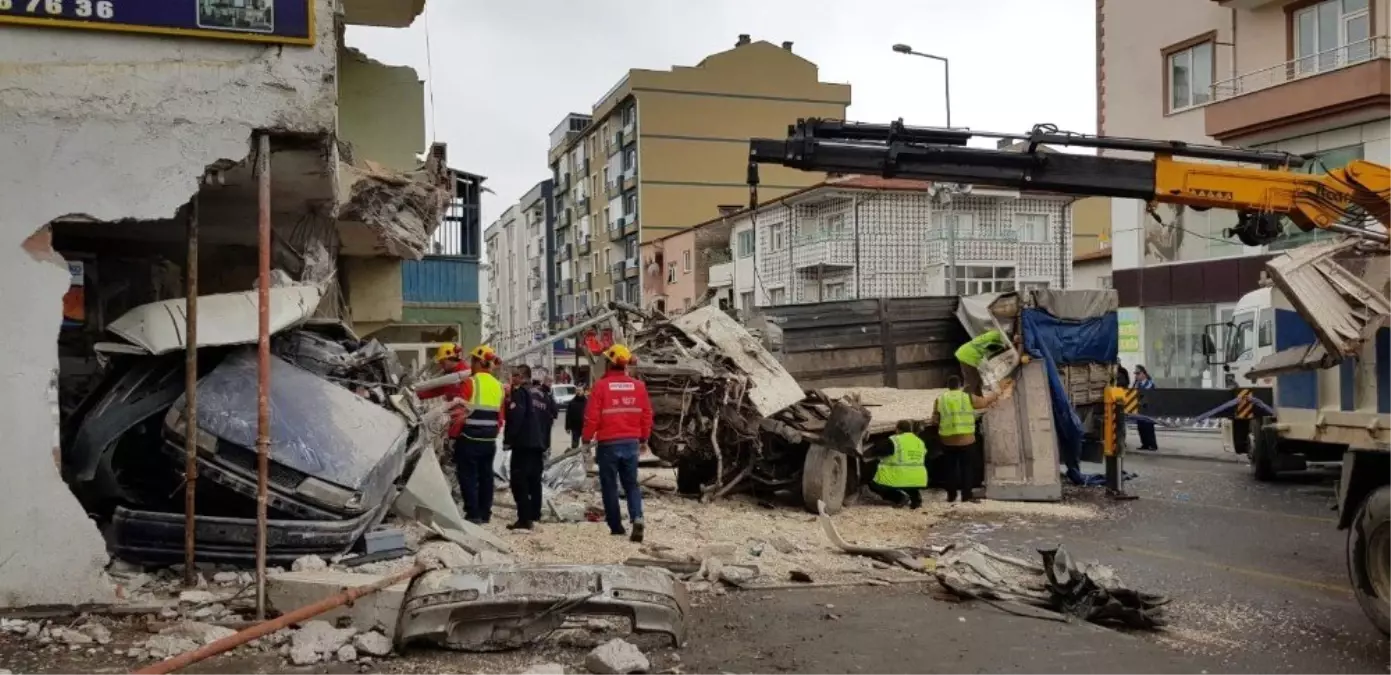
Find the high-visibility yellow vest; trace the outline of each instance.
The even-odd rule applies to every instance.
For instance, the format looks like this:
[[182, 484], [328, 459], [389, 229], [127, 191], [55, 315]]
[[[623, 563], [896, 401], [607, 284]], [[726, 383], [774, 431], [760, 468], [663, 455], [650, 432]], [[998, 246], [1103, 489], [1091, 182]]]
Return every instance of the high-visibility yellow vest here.
[[974, 434], [976, 419], [971, 395], [961, 390], [951, 390], [941, 395], [937, 400], [938, 426], [939, 435], [944, 437]]
[[926, 488], [928, 481], [928, 473], [924, 462], [927, 452], [924, 442], [914, 433], [901, 433], [890, 437], [894, 447], [894, 454], [881, 460], [876, 470], [874, 482], [888, 487], [901, 488]]
[[478, 440], [491, 440], [497, 438], [499, 431], [499, 412], [503, 404], [504, 392], [502, 385], [492, 374], [484, 372], [474, 372], [470, 378], [471, 390], [468, 403], [469, 414], [465, 421], [461, 434], [466, 438]]
[[975, 368], [979, 367], [981, 362], [991, 349], [1005, 346], [1005, 340], [1000, 331], [992, 329], [978, 336], [956, 350], [955, 357], [962, 364]]

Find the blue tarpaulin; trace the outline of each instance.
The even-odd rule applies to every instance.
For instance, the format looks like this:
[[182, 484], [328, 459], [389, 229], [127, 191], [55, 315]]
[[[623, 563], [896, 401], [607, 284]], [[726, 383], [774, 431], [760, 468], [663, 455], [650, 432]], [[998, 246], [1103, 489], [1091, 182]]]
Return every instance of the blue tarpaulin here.
[[1081, 475], [1079, 467], [1083, 434], [1082, 424], [1070, 401], [1060, 376], [1058, 366], [1079, 363], [1114, 363], [1117, 357], [1118, 339], [1118, 317], [1114, 311], [1100, 317], [1082, 320], [1060, 319], [1040, 309], [1024, 309], [1021, 315], [1021, 325], [1024, 337], [1024, 349], [1031, 357], [1042, 360], [1046, 367], [1060, 456], [1070, 475]]

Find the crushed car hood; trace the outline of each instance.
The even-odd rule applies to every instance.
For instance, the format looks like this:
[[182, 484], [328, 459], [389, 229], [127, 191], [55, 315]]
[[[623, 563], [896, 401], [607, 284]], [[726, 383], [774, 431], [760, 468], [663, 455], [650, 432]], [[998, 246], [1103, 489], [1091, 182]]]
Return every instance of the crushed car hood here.
[[[375, 468], [393, 454], [405, 453], [410, 427], [402, 417], [338, 385], [272, 355], [270, 391], [270, 452], [272, 460], [308, 475], [346, 487], [360, 489], [368, 483]], [[248, 349], [230, 356], [198, 383], [198, 427], [226, 442], [248, 449], [254, 448], [257, 434], [257, 354]], [[182, 406], [182, 397], [173, 405]]]
[[[258, 337], [258, 290], [199, 296], [197, 315], [198, 347], [223, 346], [255, 343]], [[154, 355], [167, 353], [185, 348], [186, 300], [180, 298], [140, 305], [108, 324], [109, 331]], [[270, 288], [270, 330], [273, 334], [305, 321], [316, 311], [323, 294], [321, 287], [311, 285]]]

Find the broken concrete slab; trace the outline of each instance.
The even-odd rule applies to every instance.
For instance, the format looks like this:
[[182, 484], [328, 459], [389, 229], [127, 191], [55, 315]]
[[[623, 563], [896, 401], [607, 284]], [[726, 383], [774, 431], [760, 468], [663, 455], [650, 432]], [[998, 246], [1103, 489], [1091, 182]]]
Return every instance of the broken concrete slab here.
[[187, 638], [170, 635], [156, 635], [146, 640], [142, 647], [150, 657], [160, 659], [194, 650], [201, 646], [196, 641]]
[[475, 554], [485, 550], [510, 552], [510, 547], [502, 540], [476, 524], [467, 522], [455, 501], [438, 459], [431, 451], [422, 454], [405, 487], [392, 505], [391, 510], [401, 517], [422, 523], [441, 536], [459, 545], [469, 552]]
[[646, 672], [650, 667], [650, 661], [640, 649], [623, 639], [616, 638], [597, 647], [587, 655], [584, 664], [591, 673], [610, 675], [626, 675], [633, 673]]
[[475, 556], [466, 551], [459, 545], [451, 541], [430, 541], [423, 544], [416, 556], [416, 561], [431, 569], [451, 569], [476, 564]]
[[79, 631], [89, 637], [99, 645], [106, 645], [112, 642], [112, 634], [109, 628], [102, 624], [94, 621], [90, 621], [77, 628]]
[[159, 630], [159, 635], [188, 639], [206, 645], [235, 634], [234, 630], [221, 626], [195, 621], [183, 621]]
[[392, 652], [393, 646], [391, 639], [379, 631], [370, 631], [354, 636], [352, 644], [359, 653], [371, 656], [387, 656]]
[[[287, 612], [316, 602], [349, 588], [370, 584], [382, 580], [381, 576], [331, 570], [288, 572], [269, 576], [267, 580], [267, 597], [269, 604], [279, 612]], [[325, 621], [333, 621], [346, 616], [360, 630], [378, 629], [388, 635], [396, 635], [396, 627], [410, 582], [403, 581], [378, 592], [359, 598], [351, 606], [339, 607], [318, 616]]]
[[316, 555], [308, 555], [296, 559], [292, 563], [291, 570], [296, 572], [311, 571], [319, 571], [328, 569], [328, 563], [322, 558]]
[[322, 658], [332, 657], [343, 647], [348, 645], [356, 633], [354, 628], [337, 628], [325, 620], [316, 619], [304, 623], [293, 635], [290, 641], [291, 654], [311, 652]]
[[335, 657], [337, 661], [345, 663], [351, 663], [357, 661], [358, 657], [357, 651], [351, 644], [347, 644], [340, 647], [336, 650]]

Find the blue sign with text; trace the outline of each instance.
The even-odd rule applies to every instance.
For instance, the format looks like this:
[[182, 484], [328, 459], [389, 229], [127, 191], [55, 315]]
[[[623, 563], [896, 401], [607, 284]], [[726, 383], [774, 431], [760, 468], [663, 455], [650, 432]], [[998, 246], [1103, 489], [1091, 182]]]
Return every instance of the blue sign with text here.
[[310, 45], [314, 43], [314, 0], [0, 0], [0, 24], [8, 24], [147, 33], [253, 42]]

